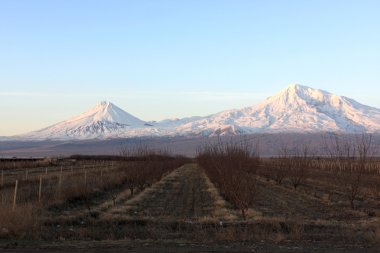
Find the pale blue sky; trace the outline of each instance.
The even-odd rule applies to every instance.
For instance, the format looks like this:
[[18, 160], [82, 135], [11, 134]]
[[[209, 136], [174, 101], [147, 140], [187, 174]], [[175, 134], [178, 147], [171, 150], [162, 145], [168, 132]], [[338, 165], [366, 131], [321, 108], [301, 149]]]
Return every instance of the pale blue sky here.
[[252, 105], [279, 91], [290, 83], [298, 83], [354, 98], [360, 102], [380, 108], [380, 1], [319, 0], [309, 1], [279, 0], [275, 1], [207, 0], [169, 1], [152, 0], [124, 1], [65, 0], [32, 1], [27, 0], [0, 0], [0, 135], [17, 134], [44, 127], [80, 113], [93, 106], [100, 100], [109, 100], [127, 111], [144, 120], [159, 120], [164, 118], [205, 115], [227, 109]]

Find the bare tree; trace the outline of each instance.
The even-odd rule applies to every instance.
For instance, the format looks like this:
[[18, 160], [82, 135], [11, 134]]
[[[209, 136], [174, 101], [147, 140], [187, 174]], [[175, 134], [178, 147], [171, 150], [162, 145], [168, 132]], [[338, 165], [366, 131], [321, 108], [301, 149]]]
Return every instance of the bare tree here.
[[306, 143], [301, 148], [297, 148], [294, 150], [294, 154], [289, 158], [287, 160], [288, 164], [289, 163], [288, 167], [290, 168], [289, 175], [289, 179], [291, 183], [295, 190], [296, 190], [298, 186], [299, 186], [305, 182], [308, 176], [308, 170], [310, 169], [310, 165], [312, 157], [310, 156], [309, 147]]
[[366, 166], [373, 154], [372, 134], [363, 133], [360, 135], [346, 136], [330, 135], [330, 139], [326, 138], [325, 141], [326, 150], [328, 150], [330, 157], [335, 161], [336, 167], [336, 171], [333, 172], [336, 178], [336, 182], [342, 186], [352, 209], [355, 209], [355, 201], [360, 193], [362, 186], [363, 173], [365, 173]]
[[288, 178], [289, 173], [291, 169], [291, 164], [289, 160], [290, 158], [290, 152], [288, 147], [284, 143], [281, 145], [279, 158], [278, 158], [273, 171], [273, 176], [276, 183], [280, 185], [287, 176]]

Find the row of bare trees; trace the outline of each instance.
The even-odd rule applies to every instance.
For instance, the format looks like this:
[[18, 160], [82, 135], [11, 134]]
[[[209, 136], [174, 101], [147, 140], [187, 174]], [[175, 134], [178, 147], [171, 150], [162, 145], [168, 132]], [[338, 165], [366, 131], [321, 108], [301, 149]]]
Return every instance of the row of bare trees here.
[[[355, 201], [362, 192], [364, 186], [369, 187], [374, 195], [380, 196], [380, 182], [379, 178], [380, 174], [379, 161], [374, 156], [376, 151], [372, 135], [368, 134], [354, 135], [345, 135], [332, 134], [324, 136], [324, 155], [316, 157], [307, 144], [290, 148], [285, 145], [280, 145], [279, 156], [271, 159], [266, 159], [264, 163], [264, 169], [260, 171], [261, 176], [274, 181], [280, 185], [286, 181], [296, 190], [300, 185], [305, 184], [308, 178], [317, 180], [320, 179], [333, 184], [343, 192], [349, 202], [351, 207], [355, 209]], [[364, 185], [364, 180], [368, 185]]]
[[165, 175], [184, 164], [188, 159], [179, 159], [181, 158], [173, 159], [170, 157], [162, 157], [160, 158], [151, 159], [144, 161], [122, 162], [119, 163], [119, 170], [121, 175], [126, 178], [125, 184], [127, 185], [130, 190], [132, 197], [136, 188], [140, 191], [144, 190], [146, 187], [150, 187], [154, 182], [158, 181]]
[[190, 161], [188, 158], [181, 156], [171, 156], [168, 150], [155, 150], [151, 149], [146, 145], [138, 144], [133, 146], [121, 146], [119, 152], [120, 157], [124, 158], [124, 161], [119, 163], [119, 170], [126, 178], [126, 184], [127, 184], [132, 196], [133, 196], [135, 189], [142, 191], [144, 188], [149, 187], [155, 182], [160, 180], [165, 175], [173, 170]]
[[253, 204], [257, 190], [257, 171], [261, 163], [260, 159], [254, 148], [246, 142], [236, 143], [226, 143], [220, 142], [217, 144], [210, 144], [205, 146], [198, 150], [197, 160], [200, 166], [203, 168], [210, 179], [219, 190], [225, 199], [237, 207], [241, 212], [243, 219], [246, 220], [246, 212]]

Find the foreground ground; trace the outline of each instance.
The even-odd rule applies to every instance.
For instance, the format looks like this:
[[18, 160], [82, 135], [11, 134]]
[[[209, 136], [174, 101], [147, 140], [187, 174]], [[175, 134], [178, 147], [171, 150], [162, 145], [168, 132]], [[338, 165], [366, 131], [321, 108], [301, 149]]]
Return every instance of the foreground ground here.
[[334, 244], [334, 245], [323, 243], [296, 243], [292, 242], [274, 243], [263, 242], [249, 243], [199, 243], [184, 241], [163, 241], [141, 240], [120, 240], [116, 241], [92, 241], [80, 242], [76, 241], [56, 242], [34, 242], [24, 241], [0, 242], [0, 248], [2, 253], [40, 252], [48, 253], [59, 252], [87, 252], [91, 253], [100, 252], [110, 253], [123, 252], [130, 252], [141, 253], [146, 252], [169, 253], [202, 253], [221, 252], [225, 253], [242, 252], [283, 253], [305, 253], [303, 252], [312, 253], [344, 253], [354, 253], [358, 252], [379, 253], [379, 247], [375, 246], [361, 246], [346, 244]]
[[[343, 193], [331, 185], [324, 185], [319, 181], [309, 180], [296, 191], [287, 183], [279, 185], [260, 177], [258, 181], [258, 192], [255, 203], [247, 212], [247, 221], [243, 220], [239, 210], [224, 200], [223, 196], [210, 181], [201, 168], [195, 164], [187, 164], [171, 172], [149, 187], [132, 195], [128, 187], [123, 185], [94, 196], [86, 203], [78, 202], [73, 203], [65, 202], [51, 207], [43, 213], [44, 225], [40, 237], [47, 241], [22, 241], [6, 240], [0, 241], [1, 252], [52, 252], [56, 251], [87, 252], [118, 252], [122, 251], [137, 252], [348, 252], [380, 252], [379, 240], [380, 236], [378, 213], [379, 209], [378, 202], [372, 200], [361, 203], [364, 209], [350, 210], [342, 197]], [[367, 215], [370, 210], [372, 215]]]

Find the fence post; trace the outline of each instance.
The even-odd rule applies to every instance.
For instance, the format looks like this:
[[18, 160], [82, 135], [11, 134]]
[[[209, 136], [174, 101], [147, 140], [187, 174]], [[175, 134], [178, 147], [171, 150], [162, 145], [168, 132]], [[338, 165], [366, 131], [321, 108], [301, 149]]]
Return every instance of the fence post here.
[[18, 180], [16, 180], [15, 183], [14, 195], [13, 200], [13, 205], [12, 209], [14, 212], [16, 205], [17, 194], [18, 184]]
[[103, 187], [103, 170], [102, 168], [100, 172], [102, 173], [100, 173], [101, 187]]
[[87, 187], [87, 171], [85, 171], [84, 178], [85, 183], [85, 187]]
[[48, 170], [46, 166], [45, 171], [45, 175], [47, 175], [47, 172]]
[[4, 186], [3, 188], [4, 184], [4, 172], [2, 169], [1, 178], [1, 188], [0, 186], [1, 193], [1, 204], [4, 204], [4, 195], [3, 190]]
[[42, 190], [42, 175], [40, 175], [39, 180], [39, 191], [38, 198], [39, 204], [41, 202]]
[[59, 177], [58, 191], [58, 195], [60, 199], [61, 198], [61, 194], [62, 182], [62, 168], [61, 166], [61, 171]]

